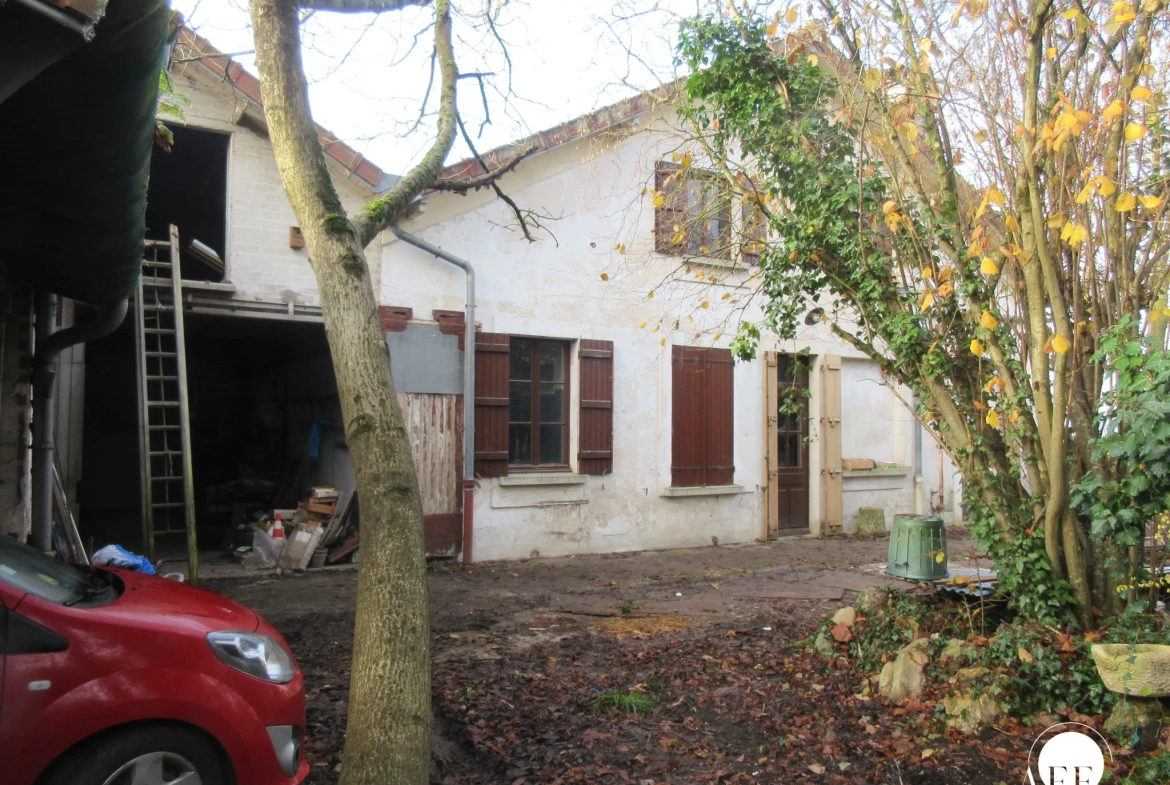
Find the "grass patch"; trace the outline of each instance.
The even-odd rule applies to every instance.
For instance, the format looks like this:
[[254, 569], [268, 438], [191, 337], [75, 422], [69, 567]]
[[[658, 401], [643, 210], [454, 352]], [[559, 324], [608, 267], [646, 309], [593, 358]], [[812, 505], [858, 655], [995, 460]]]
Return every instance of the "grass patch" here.
[[636, 715], [648, 714], [659, 707], [662, 701], [660, 697], [654, 694], [634, 691], [624, 692], [614, 689], [609, 689], [599, 694], [594, 703], [594, 708], [601, 710], [614, 710]]

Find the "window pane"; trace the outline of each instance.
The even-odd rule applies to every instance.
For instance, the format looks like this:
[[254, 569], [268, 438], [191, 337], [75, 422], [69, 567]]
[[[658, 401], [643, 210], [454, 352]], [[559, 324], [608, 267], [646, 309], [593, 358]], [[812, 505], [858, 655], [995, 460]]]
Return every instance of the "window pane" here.
[[559, 464], [564, 463], [563, 437], [564, 425], [540, 425], [540, 464]]
[[539, 352], [539, 363], [540, 381], [564, 382], [564, 352], [562, 344], [553, 342], [541, 342]]
[[788, 466], [793, 467], [801, 467], [802, 439], [799, 435], [795, 435], [788, 436], [789, 447]]
[[525, 381], [518, 382], [514, 381], [510, 383], [509, 408], [509, 420], [513, 422], [526, 422], [532, 420], [532, 387], [531, 382]]
[[509, 428], [509, 463], [516, 464], [530, 464], [532, 460], [531, 453], [531, 425], [523, 424], [511, 424]]
[[532, 341], [512, 339], [510, 353], [510, 379], [514, 380], [531, 379], [531, 361]]
[[564, 384], [542, 383], [540, 393], [540, 422], [545, 423], [560, 423], [564, 421]]

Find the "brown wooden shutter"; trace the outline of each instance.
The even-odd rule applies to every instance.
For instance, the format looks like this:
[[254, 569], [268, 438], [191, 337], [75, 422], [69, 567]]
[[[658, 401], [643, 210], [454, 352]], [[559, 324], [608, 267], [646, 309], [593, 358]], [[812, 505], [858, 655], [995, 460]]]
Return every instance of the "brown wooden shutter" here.
[[734, 366], [730, 349], [706, 349], [705, 388], [705, 484], [709, 486], [728, 485], [733, 484], [734, 468]]
[[822, 364], [822, 405], [823, 417], [822, 440], [823, 472], [823, 491], [821, 535], [841, 533], [843, 525], [843, 494], [842, 449], [841, 356], [825, 355]]
[[704, 485], [704, 443], [705, 439], [704, 416], [704, 386], [705, 350], [694, 347], [672, 346], [672, 451], [671, 484], [676, 487], [691, 487]]
[[665, 192], [665, 200], [663, 205], [655, 208], [655, 250], [660, 253], [675, 255], [682, 255], [684, 251], [684, 244], [672, 241], [676, 234], [685, 229], [685, 196], [677, 179], [666, 182], [670, 176], [682, 168], [679, 164], [662, 161], [656, 163], [655, 178], [655, 190]]
[[606, 341], [582, 339], [580, 343], [580, 427], [578, 460], [580, 474], [601, 475], [613, 472], [613, 341]]
[[510, 337], [504, 334], [478, 333], [476, 337], [475, 376], [475, 471], [478, 476], [486, 478], [508, 476], [509, 375], [510, 369]]

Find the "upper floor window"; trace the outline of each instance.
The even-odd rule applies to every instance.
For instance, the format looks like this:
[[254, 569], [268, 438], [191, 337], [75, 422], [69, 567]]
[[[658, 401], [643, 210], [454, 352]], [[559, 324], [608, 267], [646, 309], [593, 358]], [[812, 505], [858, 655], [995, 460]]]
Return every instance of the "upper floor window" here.
[[714, 173], [692, 168], [684, 171], [680, 164], [662, 161], [656, 165], [655, 188], [663, 197], [655, 206], [655, 250], [661, 253], [680, 256], [701, 256], [731, 260], [735, 255], [732, 234], [730, 194]]

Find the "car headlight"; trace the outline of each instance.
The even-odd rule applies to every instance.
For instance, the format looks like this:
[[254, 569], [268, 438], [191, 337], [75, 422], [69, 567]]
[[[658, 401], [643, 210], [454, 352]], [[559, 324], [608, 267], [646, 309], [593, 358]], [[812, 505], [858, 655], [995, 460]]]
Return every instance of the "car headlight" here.
[[207, 634], [207, 641], [218, 658], [233, 668], [266, 681], [283, 684], [292, 680], [296, 674], [296, 668], [290, 653], [276, 640], [263, 634], [234, 631], [222, 631]]

